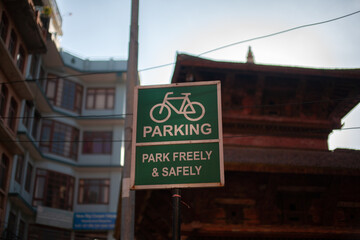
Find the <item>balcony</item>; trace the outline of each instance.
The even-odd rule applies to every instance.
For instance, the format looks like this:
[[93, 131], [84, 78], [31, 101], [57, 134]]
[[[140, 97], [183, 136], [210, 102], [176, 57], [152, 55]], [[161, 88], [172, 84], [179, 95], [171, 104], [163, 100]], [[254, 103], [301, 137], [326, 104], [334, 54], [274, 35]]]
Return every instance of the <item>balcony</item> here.
[[7, 10], [23, 40], [29, 53], [46, 53], [46, 44], [45, 42], [47, 30], [43, 28], [40, 18], [40, 12], [36, 11], [32, 1], [30, 0], [3, 0], [4, 5], [5, 5]]
[[14, 133], [6, 126], [2, 120], [0, 120], [0, 139], [1, 143], [6, 147], [4, 148], [8, 149], [11, 153], [16, 154], [23, 154], [24, 151], [22, 147], [16, 140]]
[[43, 90], [38, 81], [34, 80], [27, 80], [27, 82], [31, 91], [32, 92], [34, 97], [34, 101], [36, 102], [37, 109], [42, 113], [49, 113], [53, 111], [52, 107], [45, 94]]
[[24, 148], [28, 151], [31, 157], [38, 160], [42, 159], [42, 154], [38, 146], [31, 136], [30, 137], [26, 131], [18, 131], [18, 136], [19, 140]]
[[3, 72], [10, 83], [12, 83], [11, 86], [20, 98], [23, 98], [27, 100], [32, 100], [33, 96], [28, 85], [27, 84], [21, 72], [20, 72], [13, 59], [10, 55], [2, 39], [0, 39], [0, 67], [2, 68]]

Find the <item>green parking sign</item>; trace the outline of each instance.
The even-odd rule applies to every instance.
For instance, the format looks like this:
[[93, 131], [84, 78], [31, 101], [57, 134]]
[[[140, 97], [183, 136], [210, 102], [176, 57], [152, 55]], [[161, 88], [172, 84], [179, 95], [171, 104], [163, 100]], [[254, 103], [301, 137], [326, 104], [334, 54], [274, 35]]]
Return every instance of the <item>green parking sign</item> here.
[[131, 189], [140, 189], [173, 188], [196, 187], [215, 187], [224, 185], [223, 149], [222, 134], [220, 81], [213, 81], [209, 82], [203, 82], [163, 85], [159, 86], [138, 86], [135, 90], [134, 104], [132, 158], [131, 171]]

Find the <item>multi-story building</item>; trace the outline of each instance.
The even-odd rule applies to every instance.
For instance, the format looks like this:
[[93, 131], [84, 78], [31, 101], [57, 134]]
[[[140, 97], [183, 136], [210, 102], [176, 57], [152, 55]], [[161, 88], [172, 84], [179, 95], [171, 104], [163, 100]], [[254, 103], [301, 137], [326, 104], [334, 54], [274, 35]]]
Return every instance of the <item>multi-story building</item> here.
[[[19, 118], [23, 100], [33, 101], [33, 95], [26, 80], [26, 76], [29, 56], [33, 54], [40, 54], [46, 52], [46, 43], [45, 34], [42, 22], [40, 18], [40, 12], [35, 9], [32, 1], [12, 1], [2, 0], [0, 3], [0, 97], [0, 154], [1, 158], [0, 167], [0, 231], [2, 232], [7, 221], [9, 220], [6, 207], [9, 198], [8, 194], [9, 190], [11, 173], [14, 168], [14, 163], [18, 155], [24, 154], [24, 148], [17, 140], [16, 133], [20, 122]], [[10, 221], [13, 221], [12, 216], [10, 216]]]
[[[225, 186], [221, 188], [181, 189], [181, 239], [222, 240], [249, 239], [254, 240], [289, 239], [360, 239], [360, 151], [345, 149], [337, 149], [331, 152], [328, 148], [328, 135], [335, 129], [341, 129], [341, 119], [359, 103], [360, 91], [360, 69], [318, 69], [254, 64], [252, 53], [249, 52], [248, 63], [215, 61], [183, 54], [178, 55], [172, 81], [174, 83], [208, 81], [217, 80], [221, 81], [225, 180]], [[170, 190], [136, 191], [137, 213], [135, 231], [137, 239], [169, 239], [172, 234], [171, 216], [172, 212]]]
[[[127, 61], [113, 60], [92, 60], [84, 59], [58, 49], [57, 35], [61, 29], [61, 18], [55, 1], [29, 1], [25, 0], [9, 1], [0, 1], [1, 33], [0, 53], [1, 109], [1, 133], [0, 152], [2, 156], [0, 177], [1, 183], [0, 196], [1, 236], [5, 239], [15, 237], [22, 239], [73, 239], [77, 240], [88, 239], [111, 239], [116, 216], [123, 157], [123, 129], [125, 113], [125, 89]], [[29, 30], [28, 22], [38, 33]], [[55, 31], [50, 35], [49, 30]]]

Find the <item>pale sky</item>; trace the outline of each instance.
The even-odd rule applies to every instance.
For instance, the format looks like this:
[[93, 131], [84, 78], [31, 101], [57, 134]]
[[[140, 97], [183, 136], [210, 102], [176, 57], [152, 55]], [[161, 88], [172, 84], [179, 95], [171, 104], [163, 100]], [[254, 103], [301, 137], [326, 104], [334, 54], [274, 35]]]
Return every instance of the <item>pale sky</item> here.
[[[170, 83], [174, 65], [146, 71], [140, 70], [174, 62], [177, 52], [195, 55], [226, 45], [304, 25], [333, 19], [360, 10], [360, 0], [205, 0], [140, 0], [139, 23], [139, 67], [142, 85], [163, 84]], [[339, 20], [320, 25], [299, 29], [272, 37], [241, 44], [200, 56], [202, 57], [222, 61], [245, 62], [248, 46], [252, 47], [256, 63], [260, 64], [332, 69], [337, 68], [360, 68], [360, 13]], [[63, 18], [63, 35], [60, 42], [63, 49], [82, 58], [97, 59], [127, 59], [130, 23], [130, 0], [56, 0]], [[330, 136], [329, 145], [330, 149], [339, 148], [347, 148], [360, 149], [360, 129], [338, 131]], [[344, 128], [360, 127], [360, 105], [343, 119]]]

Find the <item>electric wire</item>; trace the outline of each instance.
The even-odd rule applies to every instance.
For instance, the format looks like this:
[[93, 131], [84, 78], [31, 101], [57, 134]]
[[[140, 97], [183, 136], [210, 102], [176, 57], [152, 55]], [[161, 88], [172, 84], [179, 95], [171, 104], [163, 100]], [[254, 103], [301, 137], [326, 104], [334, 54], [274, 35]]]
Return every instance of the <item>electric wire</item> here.
[[[328, 23], [335, 21], [352, 16], [353, 15], [360, 13], [360, 10], [354, 12], [334, 18], [318, 22], [307, 24], [302, 25], [269, 34], [264, 35], [236, 42], [218, 47], [201, 53], [196, 55], [197, 57], [226, 48], [237, 45], [257, 40], [267, 38], [285, 33], [296, 30], [323, 24]], [[67, 75], [54, 77], [40, 78], [26, 79], [29, 80], [34, 80], [32, 81], [40, 80], [44, 80], [62, 78], [91, 75], [97, 74], [116, 73], [118, 73], [115, 71], [113, 71], [108, 72], [88, 72], [84, 73]], [[137, 71], [142, 72], [159, 68], [170, 66], [175, 64], [175, 62], [170, 62], [172, 63], [163, 64], [145, 68], [139, 70]], [[24, 82], [23, 81], [23, 80], [18, 80], [20, 81], [14, 81], [8, 83]], [[8, 84], [6, 83], [2, 82], [1, 84]]]
[[124, 117], [125, 116], [130, 115], [134, 115], [131, 113], [126, 113], [122, 114], [107, 114], [99, 115], [101, 114], [87, 115], [80, 115], [76, 116], [70, 115], [62, 115], [42, 116], [40, 117], [32, 116], [6, 117], [0, 117], [3, 119], [31, 119], [35, 118], [42, 119], [60, 119], [62, 118], [71, 119], [71, 118], [79, 120], [94, 119], [123, 119]]
[[[326, 20], [309, 24], [306, 24], [291, 28], [273, 33], [252, 38], [225, 45], [203, 52], [195, 56], [199, 57], [206, 54], [226, 48], [244, 43], [261, 39], [267, 38], [299, 29], [310, 27], [327, 23], [339, 20], [360, 13], [360, 10], [342, 16]], [[245, 108], [273, 107], [285, 105], [304, 104], [308, 104], [325, 102], [334, 101], [339, 101], [347, 99], [360, 99], [358, 98], [345, 98], [341, 99], [330, 99], [313, 101], [303, 102], [298, 102], [278, 104], [266, 105], [239, 106], [240, 109]], [[60, 115], [54, 116], [41, 116], [42, 119], [72, 118], [82, 119], [83, 118], [96, 118], [117, 117], [129, 115], [132, 115], [132, 113], [126, 113], [124, 114], [95, 115], [71, 116], [68, 115], [64, 116]], [[117, 73], [117, 70], [112, 72], [90, 72], [60, 76], [49, 77], [43, 78], [38, 78], [26, 79], [26, 81], [31, 81], [36, 82], [36, 81], [56, 79], [82, 76], [91, 75], [111, 73]], [[160, 68], [176, 64], [173, 62], [169, 63], [146, 68], [138, 70], [140, 72]], [[23, 83], [25, 80], [18, 80], [20, 81], [1, 82], [0, 84], [6, 84]], [[29, 119], [35, 117], [14, 117], [21, 119]], [[348, 129], [359, 129], [360, 127], [356, 127]], [[340, 130], [349, 130], [347, 129], [337, 129]], [[4, 120], [8, 117], [3, 117]], [[128, 141], [126, 140], [118, 140], [121, 141]]]
[[[5, 116], [0, 118], [5, 119], [31, 119], [35, 118], [42, 119], [56, 119], [67, 118], [65, 119], [71, 118], [79, 120], [94, 119], [124, 119], [122, 118], [128, 115], [133, 115], [133, 113], [126, 113], [122, 114], [103, 114], [81, 115], [58, 115], [42, 116], [38, 117], [34, 116], [29, 116], [7, 117]], [[360, 100], [360, 97], [350, 97], [352, 98], [346, 97], [348, 98], [326, 99], [316, 100], [312, 101], [294, 102], [280, 103], [268, 104], [250, 105], [238, 106], [237, 109], [239, 110], [243, 109], [260, 108], [273, 108], [283, 106], [296, 105], [317, 104], [322, 103], [335, 102], [347, 100]]]
[[[92, 140], [23, 140], [17, 139], [16, 142], [23, 143], [31, 142], [34, 143], [80, 143], [93, 142], [91, 143], [100, 142], [104, 143], [109, 142], [130, 142], [133, 140], [129, 139], [114, 139]], [[274, 136], [287, 135], [290, 133], [294, 133], [292, 132], [281, 132], [283, 133], [269, 134], [246, 134], [228, 135], [224, 135], [223, 138], [244, 138], [251, 137], [270, 136]], [[335, 131], [360, 130], [360, 126], [358, 127], [353, 127], [337, 129], [333, 129], [332, 132]], [[329, 129], [325, 129], [323, 130], [312, 130], [311, 133], [327, 133]], [[15, 140], [5, 139], [1, 139], [0, 142], [12, 142]]]
[[262, 39], [275, 36], [281, 34], [300, 29], [310, 27], [327, 23], [335, 21], [360, 13], [360, 10], [354, 12], [338, 17], [323, 21], [313, 23], [309, 24], [306, 24], [291, 28], [273, 33], [261, 36], [248, 39], [229, 44], [198, 54], [197, 56], [200, 56], [216, 51], [233, 46], [244, 43], [248, 42]]
[[[338, 17], [327, 20], [309, 24], [306, 24], [291, 28], [273, 33], [252, 38], [225, 45], [206, 51], [201, 53], [195, 56], [199, 57], [209, 53], [213, 52], [230, 47], [241, 44], [253, 41], [271, 37], [299, 29], [310, 27], [327, 23], [339, 20], [360, 13], [360, 10], [354, 12]], [[142, 69], [139, 70], [139, 72], [142, 72], [159, 68], [170, 66], [176, 64], [175, 62], [171, 62], [173, 63], [169, 63], [155, 66]]]

